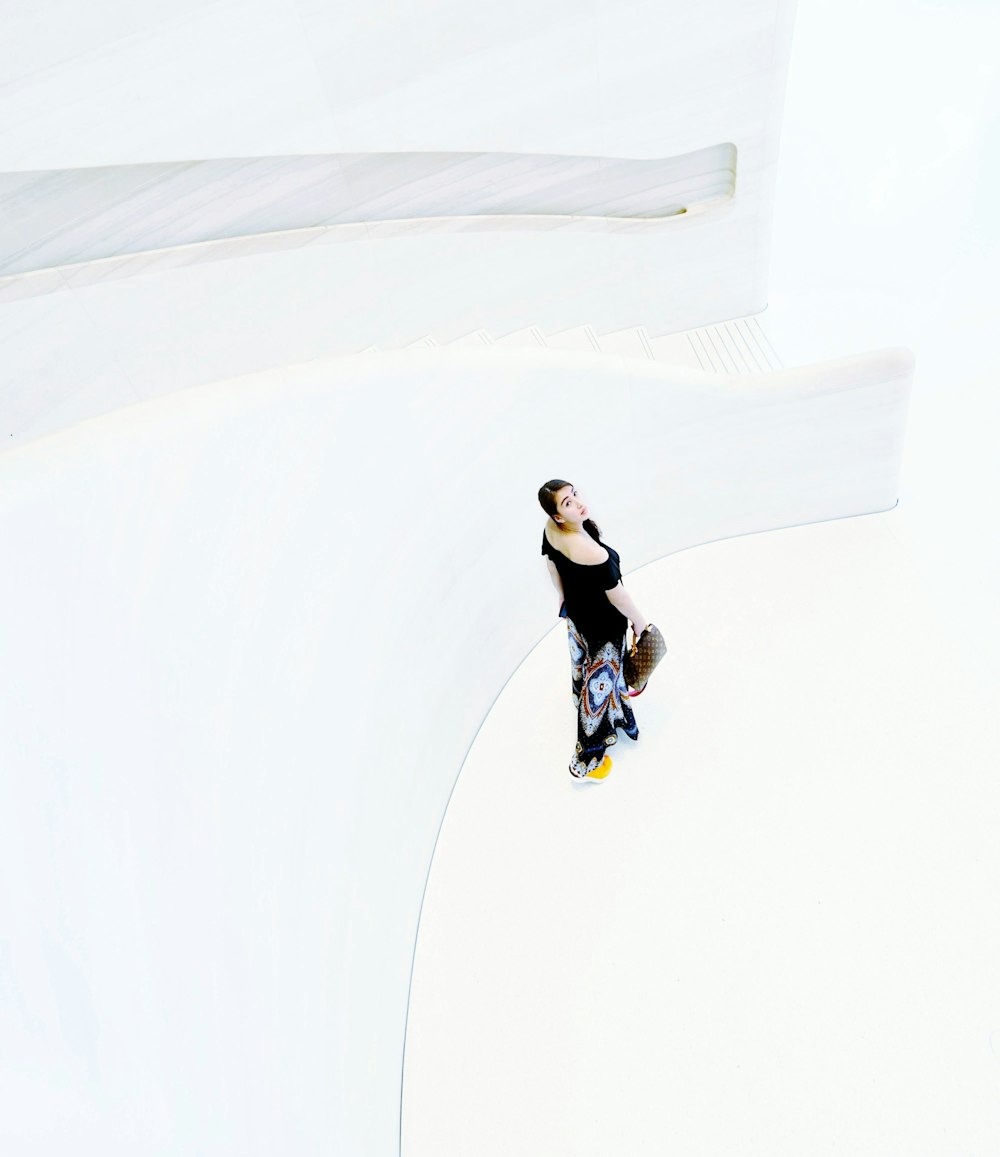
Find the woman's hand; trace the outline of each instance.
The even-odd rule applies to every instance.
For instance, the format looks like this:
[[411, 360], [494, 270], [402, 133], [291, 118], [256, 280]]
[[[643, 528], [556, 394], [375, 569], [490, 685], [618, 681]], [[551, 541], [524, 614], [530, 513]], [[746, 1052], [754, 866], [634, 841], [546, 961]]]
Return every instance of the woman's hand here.
[[645, 620], [637, 620], [632, 623], [633, 638], [633, 647], [636, 646], [642, 634], [645, 630], [648, 624]]

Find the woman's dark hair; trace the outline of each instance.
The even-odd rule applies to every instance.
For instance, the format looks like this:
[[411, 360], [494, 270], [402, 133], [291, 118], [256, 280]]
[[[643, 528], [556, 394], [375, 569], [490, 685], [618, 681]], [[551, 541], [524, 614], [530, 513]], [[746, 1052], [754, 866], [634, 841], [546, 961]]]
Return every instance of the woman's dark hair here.
[[[538, 490], [538, 500], [544, 511], [554, 520], [557, 513], [557, 505], [555, 495], [560, 489], [573, 485], [565, 480], [557, 479], [551, 479]], [[583, 523], [583, 527], [594, 540], [600, 542], [601, 538], [601, 531], [598, 525], [592, 520], [588, 518]]]

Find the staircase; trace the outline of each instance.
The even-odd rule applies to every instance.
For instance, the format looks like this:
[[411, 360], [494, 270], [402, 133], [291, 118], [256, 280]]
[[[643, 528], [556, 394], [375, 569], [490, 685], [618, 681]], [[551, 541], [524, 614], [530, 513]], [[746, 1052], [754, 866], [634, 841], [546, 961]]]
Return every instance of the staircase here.
[[[642, 325], [598, 335], [588, 324], [545, 335], [537, 326], [526, 327], [497, 337], [483, 329], [477, 329], [450, 341], [439, 341], [433, 334], [426, 334], [404, 346], [408, 349], [448, 347], [463, 348], [517, 348], [591, 352], [685, 366], [706, 372], [728, 374], [756, 374], [780, 370], [784, 367], [764, 329], [759, 314], [653, 338]], [[379, 353], [381, 347], [369, 346], [361, 353]]]

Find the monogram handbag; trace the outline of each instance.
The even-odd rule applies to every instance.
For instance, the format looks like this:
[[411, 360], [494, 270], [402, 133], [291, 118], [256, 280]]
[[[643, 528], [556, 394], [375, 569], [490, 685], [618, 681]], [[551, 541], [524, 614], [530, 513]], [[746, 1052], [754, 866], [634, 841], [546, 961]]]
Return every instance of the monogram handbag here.
[[631, 698], [639, 695], [645, 688], [649, 678], [655, 668], [667, 652], [667, 646], [658, 628], [651, 623], [646, 627], [641, 636], [626, 653], [623, 660], [623, 670], [627, 686], [632, 689], [628, 693]]

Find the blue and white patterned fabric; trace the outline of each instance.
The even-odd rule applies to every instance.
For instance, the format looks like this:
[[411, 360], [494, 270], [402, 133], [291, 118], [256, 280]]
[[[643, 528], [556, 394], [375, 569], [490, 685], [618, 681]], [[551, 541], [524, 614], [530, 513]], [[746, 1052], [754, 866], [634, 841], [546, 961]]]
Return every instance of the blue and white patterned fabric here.
[[628, 701], [622, 663], [626, 642], [624, 634], [619, 642], [606, 641], [592, 655], [586, 640], [570, 619], [566, 620], [571, 661], [573, 700], [577, 713], [577, 744], [569, 769], [572, 775], [581, 779], [602, 762], [607, 748], [617, 743], [617, 731], [619, 727], [634, 741], [639, 733], [631, 706]]

